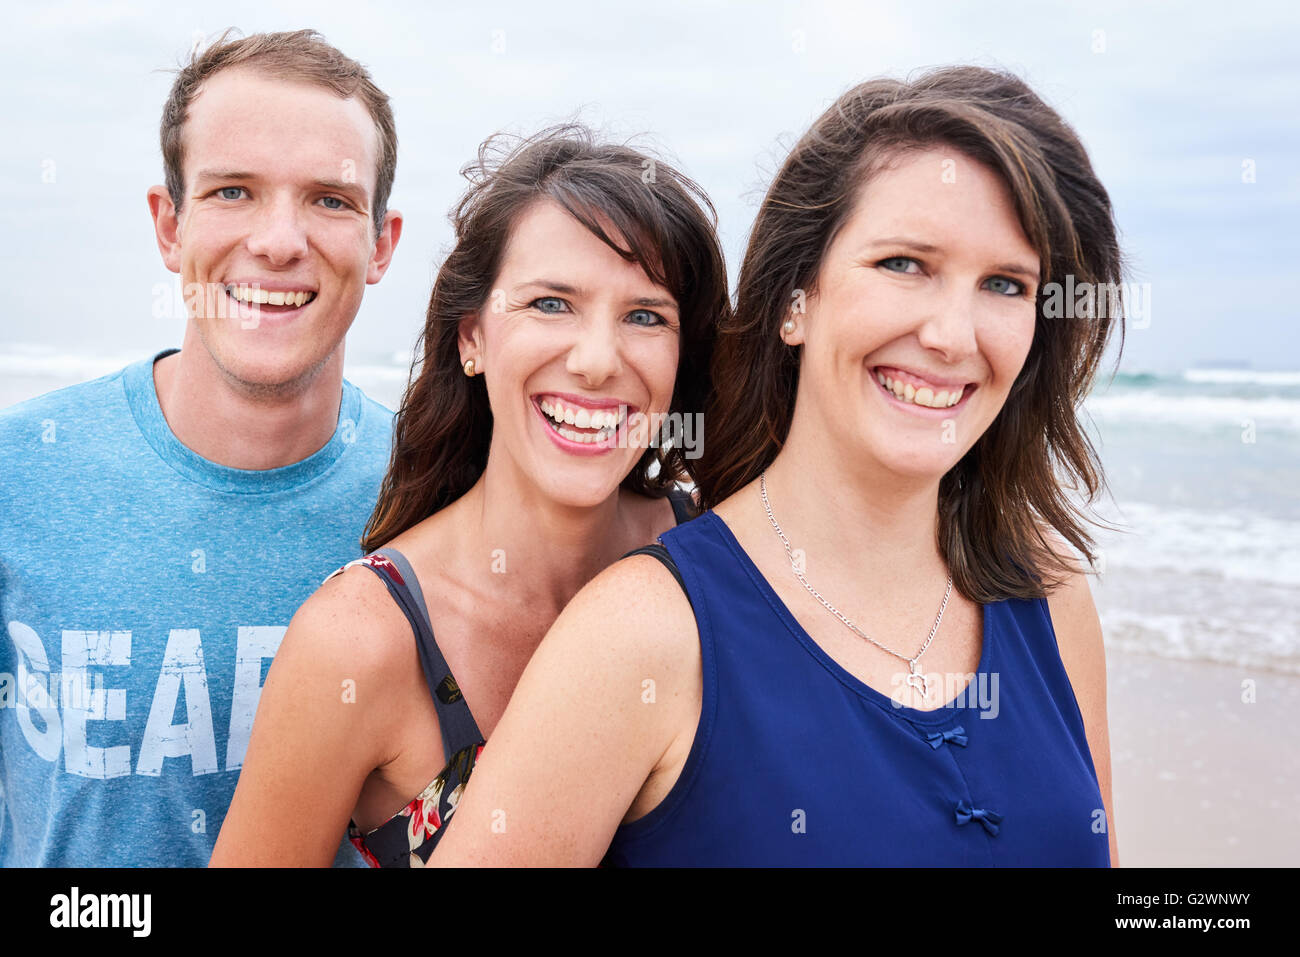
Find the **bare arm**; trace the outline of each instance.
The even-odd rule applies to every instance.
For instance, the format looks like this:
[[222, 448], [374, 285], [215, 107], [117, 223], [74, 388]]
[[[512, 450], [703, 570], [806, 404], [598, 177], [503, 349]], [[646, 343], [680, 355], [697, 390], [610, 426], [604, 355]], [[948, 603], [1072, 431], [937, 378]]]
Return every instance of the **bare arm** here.
[[334, 859], [366, 777], [387, 760], [394, 730], [390, 710], [382, 706], [395, 669], [410, 665], [399, 642], [383, 637], [398, 628], [394, 614], [409, 635], [409, 628], [371, 572], [357, 568], [322, 586], [296, 613], [273, 660], [258, 706], [245, 761], [232, 802], [218, 837], [209, 866], [329, 866]]
[[[701, 692], [699, 639], [693, 612], [679, 585], [655, 558], [640, 556], [618, 562], [587, 585], [564, 610], [534, 654], [477, 765], [447, 830], [430, 862], [442, 866], [596, 865], [631, 807], [653, 787], [665, 792], [672, 782], [648, 783], [671, 745], [683, 735], [694, 736]], [[654, 696], [646, 696], [646, 680], [653, 681]]]
[[1062, 660], [1079, 706], [1103, 801], [1112, 868], [1119, 866], [1111, 783], [1111, 759], [1107, 713], [1107, 690], [1105, 656], [1101, 627], [1086, 576], [1072, 561], [1073, 570], [1062, 585], [1049, 595], [1048, 602]]

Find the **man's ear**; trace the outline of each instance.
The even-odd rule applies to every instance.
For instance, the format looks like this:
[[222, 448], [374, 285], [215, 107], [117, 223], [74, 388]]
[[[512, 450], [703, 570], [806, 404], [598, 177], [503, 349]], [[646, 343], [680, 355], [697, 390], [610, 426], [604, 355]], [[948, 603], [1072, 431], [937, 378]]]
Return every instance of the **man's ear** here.
[[401, 212], [390, 210], [385, 215], [384, 223], [377, 238], [367, 269], [366, 284], [375, 284], [382, 278], [390, 265], [392, 256], [402, 233], [403, 219]]
[[156, 239], [164, 264], [169, 271], [176, 273], [181, 272], [181, 245], [179, 237], [178, 216], [166, 187], [154, 186], [147, 191], [147, 199], [155, 230]]

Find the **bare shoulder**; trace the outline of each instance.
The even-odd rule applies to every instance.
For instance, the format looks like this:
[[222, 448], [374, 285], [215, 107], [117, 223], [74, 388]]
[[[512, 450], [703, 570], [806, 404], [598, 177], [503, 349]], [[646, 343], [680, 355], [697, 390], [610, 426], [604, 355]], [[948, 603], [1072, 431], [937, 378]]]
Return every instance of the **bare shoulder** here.
[[1041, 526], [1042, 535], [1049, 548], [1061, 563], [1071, 574], [1076, 573], [1087, 575], [1091, 570], [1088, 559], [1079, 552], [1055, 529], [1049, 526]]
[[[365, 782], [374, 769], [393, 759], [406, 674], [418, 668], [408, 626], [406, 642], [398, 642], [398, 619], [406, 623], [373, 573], [356, 567], [331, 577], [297, 610], [275, 654], [259, 699], [243, 767], [211, 861], [215, 864], [283, 865], [287, 863], [323, 866], [332, 858]], [[303, 795], [310, 795], [312, 812], [304, 820], [301, 811]]]
[[1064, 539], [1053, 530], [1049, 529], [1044, 532], [1046, 540], [1064, 567], [1064, 571], [1059, 571], [1054, 575], [1058, 582], [1049, 588], [1047, 597], [1054, 627], [1060, 641], [1063, 628], [1071, 636], [1080, 635], [1091, 636], [1095, 630], [1095, 640], [1100, 641], [1100, 627], [1090, 588], [1088, 567], [1085, 559], [1076, 553]]
[[1089, 584], [1086, 563], [1053, 528], [1043, 528], [1044, 539], [1063, 566], [1047, 573], [1046, 599], [1051, 622], [1061, 657], [1077, 696], [1080, 682], [1095, 682], [1098, 668], [1104, 685], [1104, 657], [1100, 624]]
[[409, 667], [412, 657], [412, 638], [410, 624], [377, 575], [364, 568], [352, 567], [327, 579], [294, 614], [275, 660], [290, 663], [295, 671], [321, 676], [345, 673], [353, 679], [386, 680]]
[[1048, 593], [1047, 602], [1060, 656], [1079, 709], [1097, 777], [1106, 815], [1109, 850], [1112, 868], [1119, 866], [1118, 845], [1115, 828], [1107, 695], [1107, 674], [1103, 633], [1083, 563], [1060, 537], [1049, 531], [1046, 536], [1068, 568], [1060, 584]]
[[314, 726], [314, 734], [336, 754], [341, 749], [356, 749], [367, 770], [395, 759], [401, 741], [400, 728], [413, 700], [426, 693], [411, 625], [374, 571], [354, 566], [326, 580], [295, 614], [269, 669], [258, 715], [269, 701], [273, 713], [285, 711], [285, 718]]
[[604, 570], [583, 588], [566, 607], [551, 630], [557, 641], [596, 645], [622, 670], [649, 667], [689, 670], [699, 668], [698, 633], [690, 600], [669, 570], [657, 558], [642, 554], [622, 559]]

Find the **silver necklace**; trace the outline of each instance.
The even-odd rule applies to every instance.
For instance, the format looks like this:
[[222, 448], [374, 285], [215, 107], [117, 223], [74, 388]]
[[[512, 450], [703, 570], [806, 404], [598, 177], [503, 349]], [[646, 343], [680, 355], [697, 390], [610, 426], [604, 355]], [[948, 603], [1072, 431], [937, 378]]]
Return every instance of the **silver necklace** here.
[[927, 639], [914, 657], [909, 658], [890, 649], [864, 633], [851, 621], [836, 609], [811, 586], [795, 562], [790, 544], [773, 514], [766, 491], [765, 470], [760, 475], [760, 493], [767, 516], [783, 544], [795, 575], [809, 593], [844, 624], [856, 634], [892, 655], [908, 662], [910, 672], [906, 680], [907, 685], [919, 689], [923, 698], [928, 697], [928, 678], [920, 672], [918, 662], [929, 646], [936, 634], [950, 596], [953, 578], [948, 574], [947, 588], [938, 615]]

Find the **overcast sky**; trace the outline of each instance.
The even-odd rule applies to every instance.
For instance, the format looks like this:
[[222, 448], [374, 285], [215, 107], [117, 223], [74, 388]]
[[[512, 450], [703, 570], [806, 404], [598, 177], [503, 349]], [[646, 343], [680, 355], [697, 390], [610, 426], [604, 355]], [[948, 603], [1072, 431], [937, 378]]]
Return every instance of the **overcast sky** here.
[[[0, 141], [3, 199], [0, 263], [11, 299], [0, 320], [0, 353], [35, 344], [83, 354], [138, 357], [181, 340], [181, 322], [152, 317], [154, 285], [169, 280], [154, 243], [144, 192], [163, 177], [156, 129], [174, 68], [196, 40], [235, 25], [245, 32], [312, 27], [368, 68], [393, 101], [401, 147], [391, 205], [406, 214], [405, 230], [391, 270], [367, 295], [347, 347], [353, 364], [409, 350], [422, 319], [433, 272], [450, 238], [447, 212], [464, 186], [458, 171], [486, 136], [501, 129], [524, 133], [574, 115], [614, 136], [649, 133], [643, 140], [702, 184], [717, 205], [733, 284], [757, 201], [789, 145], [838, 94], [863, 79], [956, 62], [1007, 67], [1026, 79], [1080, 134], [1115, 204], [1134, 281], [1151, 283], [1150, 327], [1129, 332], [1124, 367], [1163, 370], [1212, 361], [1245, 362], [1257, 368], [1300, 368], [1300, 54], [1300, 13], [1285, 3], [832, 2], [450, 3], [131, 2], [8, 4], [0, 54], [6, 135]], [[1255, 182], [1242, 181], [1245, 161], [1252, 161]]]

